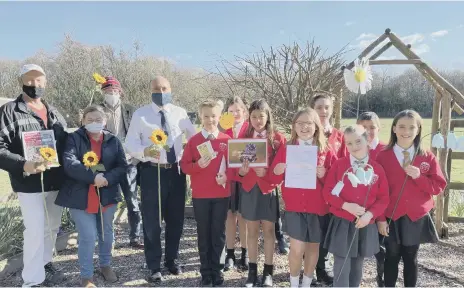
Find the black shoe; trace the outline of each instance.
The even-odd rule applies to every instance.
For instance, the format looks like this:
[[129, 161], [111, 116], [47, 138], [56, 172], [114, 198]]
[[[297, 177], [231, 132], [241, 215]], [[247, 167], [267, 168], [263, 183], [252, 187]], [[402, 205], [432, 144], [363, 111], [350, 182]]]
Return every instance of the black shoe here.
[[237, 266], [240, 270], [244, 271], [248, 271], [249, 267], [249, 260], [248, 256], [243, 257], [242, 255], [242, 257], [238, 262]]
[[246, 287], [256, 287], [258, 283], [257, 270], [257, 264], [255, 263], [249, 263], [248, 277], [247, 278], [246, 283]]
[[278, 240], [278, 245], [279, 253], [283, 255], [287, 255], [289, 253], [289, 249], [288, 245], [283, 237], [279, 239]]
[[325, 286], [329, 286], [333, 284], [333, 276], [330, 276], [327, 272], [326, 270], [320, 270], [316, 268], [316, 271], [317, 281], [321, 283], [327, 285]]
[[378, 275], [376, 278], [377, 283], [378, 287], [385, 287], [385, 284], [381, 276]]
[[207, 276], [202, 276], [201, 282], [201, 286], [206, 287], [210, 287], [212, 284], [212, 277], [209, 275], [205, 275]]
[[227, 256], [225, 260], [224, 271], [228, 271], [234, 269], [235, 267], [235, 263], [236, 261], [235, 256]]
[[160, 270], [159, 269], [157, 270], [151, 270], [151, 274], [148, 278], [147, 281], [153, 283], [157, 283], [162, 282], [162, 275]]
[[134, 240], [130, 240], [129, 246], [135, 249], [144, 249], [144, 244], [139, 241], [140, 240], [135, 239]]
[[219, 272], [213, 274], [212, 281], [213, 287], [215, 287], [222, 286], [224, 282], [224, 278], [223, 273], [219, 271]]
[[179, 264], [178, 265], [176, 261], [172, 261], [165, 263], [165, 266], [171, 274], [176, 275], [182, 274], [182, 269]]
[[65, 277], [63, 273], [55, 267], [53, 266], [51, 262], [44, 266], [45, 272], [45, 279], [43, 283], [42, 284], [46, 286], [55, 286], [61, 283], [65, 280]]
[[262, 287], [272, 287], [273, 285], [273, 281], [272, 277], [273, 273], [273, 265], [270, 265], [264, 264], [264, 267], [262, 279]]

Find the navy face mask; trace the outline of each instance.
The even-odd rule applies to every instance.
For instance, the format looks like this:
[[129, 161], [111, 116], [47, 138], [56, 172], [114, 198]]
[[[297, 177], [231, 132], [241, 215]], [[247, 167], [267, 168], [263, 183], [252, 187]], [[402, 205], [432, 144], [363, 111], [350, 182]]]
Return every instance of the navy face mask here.
[[172, 96], [170, 92], [166, 93], [152, 93], [152, 100], [157, 106], [161, 107], [172, 102]]
[[25, 94], [29, 97], [33, 99], [37, 99], [42, 97], [45, 91], [45, 89], [44, 88], [40, 88], [33, 86], [31, 86], [23, 85], [22, 89]]

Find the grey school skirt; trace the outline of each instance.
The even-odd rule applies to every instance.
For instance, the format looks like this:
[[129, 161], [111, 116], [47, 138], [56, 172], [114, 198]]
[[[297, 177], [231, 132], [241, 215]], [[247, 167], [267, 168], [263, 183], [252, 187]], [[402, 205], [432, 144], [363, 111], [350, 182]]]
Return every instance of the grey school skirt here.
[[325, 234], [330, 218], [326, 216], [320, 216], [316, 214], [309, 213], [305, 213], [286, 211], [284, 215], [284, 225], [283, 230], [292, 238], [303, 242], [310, 243], [324, 243]]
[[263, 194], [256, 183], [250, 192], [246, 192], [241, 186], [240, 188], [239, 211], [244, 219], [248, 221], [259, 221], [263, 220], [272, 222], [276, 222], [278, 213], [277, 200], [277, 196], [275, 190], [268, 194]]
[[330, 221], [326, 237], [324, 243], [324, 248], [328, 249], [329, 252], [337, 256], [342, 257], [346, 256], [353, 238], [353, 235], [355, 235], [354, 241], [350, 251], [349, 257], [370, 257], [379, 252], [378, 230], [375, 223], [369, 224], [363, 228], [359, 229], [355, 229], [355, 223], [333, 215]]
[[392, 241], [395, 243], [405, 246], [410, 246], [427, 243], [437, 243], [439, 239], [434, 223], [429, 213], [428, 212], [425, 216], [416, 221], [412, 221], [406, 214], [395, 221], [391, 221], [389, 228], [389, 235], [384, 241]]

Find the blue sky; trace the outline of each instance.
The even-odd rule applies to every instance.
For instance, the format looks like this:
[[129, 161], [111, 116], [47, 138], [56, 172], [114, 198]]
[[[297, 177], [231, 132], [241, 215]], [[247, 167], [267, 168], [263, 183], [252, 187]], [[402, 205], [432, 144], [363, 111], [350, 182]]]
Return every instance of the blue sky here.
[[[112, 45], [116, 48], [129, 48], [134, 39], [140, 41], [143, 46], [144, 54], [168, 58], [183, 66], [210, 69], [216, 64], [219, 56], [230, 60], [235, 55], [256, 52], [262, 47], [285, 44], [295, 41], [302, 42], [312, 38], [329, 53], [337, 51], [346, 45], [355, 50], [347, 55], [347, 60], [351, 60], [366, 46], [388, 27], [407, 42], [412, 44], [418, 54], [435, 67], [441, 69], [464, 69], [464, 2], [267, 2], [40, 2], [0, 2], [0, 59], [23, 59], [42, 49], [48, 52], [55, 52], [58, 43], [64, 39], [65, 33], [70, 33], [74, 40], [89, 45]], [[392, 49], [384, 55], [387, 59], [403, 57]]]

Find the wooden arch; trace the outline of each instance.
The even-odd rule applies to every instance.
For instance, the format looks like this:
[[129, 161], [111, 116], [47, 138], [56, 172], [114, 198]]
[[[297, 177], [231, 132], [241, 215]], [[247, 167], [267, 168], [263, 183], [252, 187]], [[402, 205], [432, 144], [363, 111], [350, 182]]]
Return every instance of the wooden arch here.
[[[426, 63], [416, 54], [411, 49], [411, 45], [407, 45], [389, 29], [386, 29], [384, 33], [374, 41], [363, 51], [359, 54], [358, 58], [366, 57], [387, 38], [391, 40], [369, 57], [369, 65], [398, 65], [409, 64], [414, 65], [417, 69], [434, 88], [436, 92], [434, 97], [431, 135], [439, 131], [445, 136], [456, 127], [464, 127], [464, 120], [451, 120], [452, 109], [460, 115], [464, 113], [464, 95]], [[464, 159], [464, 152], [450, 152], [449, 149], [439, 149], [431, 148], [432, 152], [438, 156], [441, 169], [445, 173], [448, 183], [445, 193], [438, 195], [436, 200], [435, 221], [437, 230], [441, 237], [447, 237], [448, 233], [447, 224], [448, 220], [448, 213], [449, 189], [455, 189], [464, 190], [464, 183], [450, 183], [451, 163], [451, 159]], [[384, 60], [375, 60], [392, 46], [396, 47], [397, 50], [406, 57], [406, 59]], [[335, 127], [340, 128], [341, 117], [342, 113], [342, 91], [338, 97], [336, 97], [334, 105]], [[354, 65], [354, 60], [346, 66], [343, 66], [341, 71], [339, 77], [343, 78], [343, 71], [345, 68], [352, 69]]]

